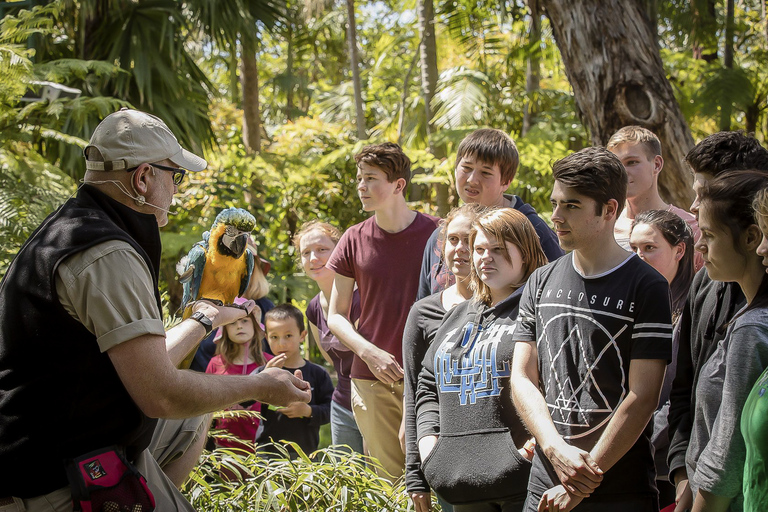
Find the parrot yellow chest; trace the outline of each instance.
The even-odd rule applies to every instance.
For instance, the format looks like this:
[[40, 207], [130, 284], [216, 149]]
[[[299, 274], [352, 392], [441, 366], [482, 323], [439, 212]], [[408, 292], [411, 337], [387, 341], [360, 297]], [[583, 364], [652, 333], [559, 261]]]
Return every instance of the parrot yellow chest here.
[[232, 304], [237, 296], [242, 282], [246, 274], [246, 260], [244, 256], [237, 259], [217, 253], [213, 247], [209, 247], [206, 254], [206, 263], [203, 272], [197, 298], [205, 298], [221, 300], [224, 304]]

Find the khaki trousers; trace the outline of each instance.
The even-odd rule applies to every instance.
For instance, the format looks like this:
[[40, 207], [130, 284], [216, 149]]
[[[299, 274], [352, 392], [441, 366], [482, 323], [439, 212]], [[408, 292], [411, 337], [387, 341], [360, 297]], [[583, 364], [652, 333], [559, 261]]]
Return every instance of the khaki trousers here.
[[[159, 420], [149, 447], [140, 454], [135, 461], [135, 465], [141, 474], [145, 477], [156, 502], [156, 512], [165, 512], [178, 511], [193, 512], [194, 509], [162, 471], [161, 466], [182, 455], [195, 441], [199, 436], [205, 434], [204, 429], [207, 424], [207, 415], [181, 420]], [[73, 510], [72, 499], [69, 487], [64, 487], [48, 494], [35, 497], [30, 499], [10, 498], [14, 503], [0, 502], [0, 512], [69, 512]]]
[[387, 474], [377, 471], [380, 476], [393, 482], [402, 476], [404, 472], [405, 457], [400, 446], [398, 435], [403, 413], [403, 394], [404, 384], [402, 380], [389, 386], [377, 380], [352, 379], [351, 384], [353, 413], [369, 454], [379, 460]]

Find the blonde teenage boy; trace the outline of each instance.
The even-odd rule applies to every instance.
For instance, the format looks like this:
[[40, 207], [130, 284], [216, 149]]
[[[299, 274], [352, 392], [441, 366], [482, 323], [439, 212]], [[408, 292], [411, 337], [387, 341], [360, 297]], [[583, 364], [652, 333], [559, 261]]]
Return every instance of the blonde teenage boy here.
[[[624, 166], [628, 176], [627, 198], [625, 206], [615, 225], [614, 232], [616, 240], [622, 247], [629, 250], [629, 238], [633, 220], [640, 213], [651, 210], [664, 210], [674, 213], [683, 219], [691, 227], [696, 241], [701, 236], [695, 216], [681, 208], [664, 202], [658, 193], [658, 178], [664, 163], [661, 154], [661, 143], [657, 136], [649, 130], [638, 126], [626, 126], [615, 133], [609, 140], [606, 148], [619, 158]], [[703, 265], [702, 255], [696, 252], [694, 258], [694, 267], [697, 272]]]

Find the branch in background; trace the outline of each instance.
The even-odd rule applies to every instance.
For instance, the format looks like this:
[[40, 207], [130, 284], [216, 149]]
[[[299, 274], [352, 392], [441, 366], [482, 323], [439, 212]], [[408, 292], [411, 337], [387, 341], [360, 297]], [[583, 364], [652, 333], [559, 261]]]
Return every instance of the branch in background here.
[[[409, 85], [410, 77], [416, 64], [420, 57], [420, 54], [417, 50], [414, 54], [407, 72], [404, 78], [402, 93], [401, 97], [400, 112], [397, 134], [397, 143], [402, 146], [402, 135], [404, 123], [405, 112], [405, 105], [407, 98], [407, 94]], [[424, 40], [423, 35], [417, 48], [420, 48]]]

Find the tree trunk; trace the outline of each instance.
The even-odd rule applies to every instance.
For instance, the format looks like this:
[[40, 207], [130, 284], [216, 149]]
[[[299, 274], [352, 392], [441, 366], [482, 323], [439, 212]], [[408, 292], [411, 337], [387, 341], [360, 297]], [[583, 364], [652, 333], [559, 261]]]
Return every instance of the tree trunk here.
[[658, 0], [645, 0], [644, 10], [646, 14], [646, 18], [649, 25], [649, 29], [653, 35], [654, 42], [658, 45], [658, 6], [657, 4]]
[[[733, 56], [734, 22], [734, 0], [726, 0], [726, 10], [725, 33], [723, 65], [726, 69], [733, 69]], [[719, 127], [720, 131], [730, 131], [731, 127], [731, 123], [732, 103], [730, 99], [730, 95], [726, 93], [722, 99]]]
[[243, 101], [243, 138], [246, 150], [250, 154], [255, 154], [260, 152], [261, 137], [259, 95], [258, 69], [255, 44], [244, 42], [242, 47], [241, 64], [241, 85]]
[[105, 13], [109, 11], [109, 7], [105, 0], [94, 1], [89, 10], [81, 5], [79, 11], [80, 20], [79, 27], [82, 32], [79, 36], [80, 48], [80, 58], [84, 60], [96, 60], [101, 56], [99, 53], [100, 42], [93, 35], [98, 27], [103, 23]]
[[764, 0], [761, 2], [762, 12], [762, 17], [764, 25], [764, 36], [767, 44], [768, 42], [768, 0]]
[[231, 43], [230, 46], [231, 50], [231, 54], [229, 58], [229, 85], [230, 101], [235, 105], [240, 105], [240, 79], [238, 75], [239, 60], [237, 54], [237, 47], [236, 43]]
[[690, 0], [692, 24], [691, 36], [693, 57], [708, 62], [712, 62], [718, 60], [718, 47], [717, 34], [718, 28], [716, 17], [716, 0]]
[[529, 0], [528, 5], [531, 12], [531, 20], [529, 36], [529, 41], [537, 46], [531, 52], [527, 59], [526, 78], [526, 93], [527, 99], [524, 106], [521, 136], [525, 136], [533, 125], [535, 116], [535, 110], [532, 99], [533, 93], [539, 90], [540, 86], [540, 55], [541, 33], [541, 20], [538, 0]]
[[755, 102], [748, 106], [745, 112], [745, 131], [750, 134], [754, 134], [756, 131], [760, 113], [759, 105]]
[[684, 167], [684, 156], [693, 145], [693, 139], [665, 74], [658, 48], [655, 44], [641, 5], [636, 2], [605, 1], [597, 3], [587, 0], [539, 0], [550, 20], [579, 111], [595, 145], [605, 144], [613, 133], [625, 125], [641, 125], [653, 131], [661, 140], [665, 165], [659, 180], [660, 193], [664, 199], [682, 207], [689, 205], [693, 196], [688, 171]]
[[294, 91], [293, 82], [293, 56], [294, 50], [293, 31], [289, 21], [287, 29], [286, 37], [288, 41], [286, 71], [286, 83], [287, 87], [286, 94], [286, 117], [287, 121], [293, 121], [294, 102], [293, 95]]
[[364, 109], [363, 106], [361, 81], [359, 70], [359, 59], [356, 38], [355, 13], [354, 8], [354, 0], [347, 0], [348, 26], [347, 34], [351, 65], [354, 91], [354, 96], [356, 111], [356, 123], [358, 139], [363, 140], [367, 139], [367, 133]]
[[406, 104], [408, 96], [408, 92], [410, 83], [410, 78], [418, 59], [419, 54], [415, 52], [403, 81], [400, 105], [400, 109], [397, 133], [397, 144], [402, 146], [402, 139], [404, 127]]
[[[420, 52], [421, 84], [427, 134], [430, 151], [437, 159], [445, 158], [445, 148], [441, 145], [436, 144], [434, 139], [435, 127], [433, 123], [432, 101], [437, 87], [438, 76], [436, 36], [434, 26], [434, 8], [432, 0], [419, 0], [417, 5], [419, 28], [421, 39]], [[445, 216], [451, 207], [449, 200], [450, 192], [448, 184], [441, 183], [436, 185], [436, 192], [437, 212], [439, 216]]]

